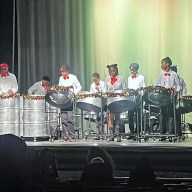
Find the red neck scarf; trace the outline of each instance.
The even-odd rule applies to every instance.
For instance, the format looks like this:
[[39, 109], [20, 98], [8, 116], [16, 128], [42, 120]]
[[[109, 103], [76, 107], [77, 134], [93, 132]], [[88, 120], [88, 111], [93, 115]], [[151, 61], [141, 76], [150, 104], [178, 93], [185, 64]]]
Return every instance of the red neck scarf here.
[[63, 77], [64, 79], [65, 80], [69, 79], [69, 76], [65, 76]]
[[117, 78], [112, 76], [111, 77], [111, 84], [113, 85], [117, 80]]
[[5, 77], [9, 76], [9, 72], [8, 70], [5, 74], [1, 74], [1, 77]]

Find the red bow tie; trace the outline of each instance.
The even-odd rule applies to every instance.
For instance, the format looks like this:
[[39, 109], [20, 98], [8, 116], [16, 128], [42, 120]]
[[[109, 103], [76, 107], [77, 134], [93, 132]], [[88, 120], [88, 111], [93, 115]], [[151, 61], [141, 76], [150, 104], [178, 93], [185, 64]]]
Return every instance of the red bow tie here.
[[170, 74], [169, 73], [165, 73], [164, 76], [170, 76]]
[[64, 80], [69, 79], [69, 76], [65, 76], [67, 77], [64, 77]]
[[132, 79], [137, 78], [137, 75], [135, 74], [136, 75], [132, 75]]
[[112, 76], [111, 79], [111, 84], [113, 85], [117, 80], [117, 78]]

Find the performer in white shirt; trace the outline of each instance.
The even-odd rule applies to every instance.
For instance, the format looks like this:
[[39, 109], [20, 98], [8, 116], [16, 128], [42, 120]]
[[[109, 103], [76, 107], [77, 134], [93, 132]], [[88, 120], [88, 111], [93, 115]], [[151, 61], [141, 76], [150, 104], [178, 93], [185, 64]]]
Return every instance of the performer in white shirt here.
[[[131, 74], [128, 78], [128, 92], [132, 93], [137, 96], [139, 96], [138, 93], [138, 89], [144, 87], [145, 87], [145, 83], [144, 76], [140, 74], [139, 75], [138, 69], [139, 71], [139, 64], [137, 63], [131, 63], [129, 67]], [[137, 107], [128, 112], [129, 126], [130, 131], [131, 135], [132, 133], [136, 133], [135, 127], [134, 116], [138, 111], [138, 107]], [[127, 138], [130, 139], [134, 138], [134, 137], [132, 134], [131, 136]]]
[[50, 81], [50, 77], [48, 76], [43, 76], [42, 80], [37, 82], [31, 86], [28, 90], [28, 94], [30, 95], [34, 94], [35, 95], [45, 95], [47, 91], [48, 86], [49, 88]]
[[[110, 64], [112, 65], [107, 65], [108, 70], [109, 74], [105, 79], [105, 90], [108, 92], [113, 92], [117, 90], [120, 90], [127, 91], [127, 88], [126, 83], [124, 78], [118, 74], [118, 68], [117, 64]], [[117, 142], [121, 142], [120, 129], [119, 125], [120, 123], [120, 113], [114, 113], [108, 110], [108, 124], [110, 136], [109, 141], [114, 141], [115, 133], [116, 131], [116, 134]]]
[[[69, 89], [69, 94], [77, 94], [81, 91], [82, 87], [79, 81], [76, 76], [70, 73], [70, 69], [69, 65], [64, 65], [60, 68], [60, 72], [62, 76], [59, 79], [59, 86], [70, 87], [74, 87]], [[66, 141], [68, 140], [72, 142], [75, 138], [74, 120], [74, 112], [72, 111], [65, 111], [65, 109], [64, 109], [61, 115], [61, 118], [63, 130], [63, 135], [61, 141], [65, 140]]]
[[[157, 86], [161, 86], [167, 88], [167, 89], [171, 88], [174, 89], [174, 93], [173, 94], [175, 95], [181, 91], [181, 88], [178, 75], [177, 74], [177, 73], [171, 70], [172, 62], [172, 60], [168, 57], [167, 57], [161, 60], [161, 67], [162, 71], [160, 72], [159, 77], [156, 84]], [[166, 125], [169, 125], [170, 120], [174, 118], [173, 104], [172, 102], [167, 106], [165, 106], [161, 107], [162, 129], [161, 127], [160, 133], [162, 134], [166, 134], [169, 130], [169, 134], [170, 132], [169, 127]], [[177, 133], [180, 137], [182, 135], [181, 126], [180, 120], [181, 118], [179, 113], [176, 113], [176, 121], [178, 122]], [[162, 137], [161, 139], [162, 141], [166, 140], [166, 137]]]
[[[90, 87], [90, 92], [93, 93], [98, 93], [105, 92], [105, 85], [104, 81], [101, 80], [100, 77], [99, 73], [93, 73], [92, 76], [92, 80], [93, 82]], [[99, 115], [98, 113], [96, 124], [97, 122], [96, 128], [97, 126], [97, 137], [95, 138], [96, 140], [101, 139], [103, 139], [99, 137], [101, 136], [102, 137], [104, 133], [104, 127], [101, 121], [101, 117], [100, 119]], [[103, 120], [104, 123], [104, 118], [102, 118]]]
[[9, 67], [7, 63], [1, 63], [0, 66], [0, 95], [10, 95], [14, 94], [18, 92], [18, 85], [17, 80], [15, 75], [9, 72]]
[[93, 93], [101, 92], [105, 92], [105, 85], [104, 81], [100, 80], [100, 75], [97, 73], [93, 73], [92, 76], [92, 80], [93, 82], [90, 87], [90, 92]]
[[178, 75], [177, 71], [177, 67], [178, 66], [175, 65], [171, 66], [171, 70], [177, 73], [179, 79], [180, 85], [180, 96], [187, 96], [187, 89], [186, 84], [184, 80], [181, 76]]

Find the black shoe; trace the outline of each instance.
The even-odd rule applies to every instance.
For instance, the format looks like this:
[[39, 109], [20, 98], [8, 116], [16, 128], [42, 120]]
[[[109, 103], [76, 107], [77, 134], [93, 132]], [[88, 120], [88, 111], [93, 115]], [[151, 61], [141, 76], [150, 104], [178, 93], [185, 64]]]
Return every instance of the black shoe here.
[[162, 137], [160, 137], [159, 141], [166, 141], [166, 137], [164, 136]]
[[93, 139], [96, 140], [100, 140], [100, 136], [97, 136]]
[[131, 140], [135, 138], [135, 136], [129, 136], [128, 135], [127, 140]]

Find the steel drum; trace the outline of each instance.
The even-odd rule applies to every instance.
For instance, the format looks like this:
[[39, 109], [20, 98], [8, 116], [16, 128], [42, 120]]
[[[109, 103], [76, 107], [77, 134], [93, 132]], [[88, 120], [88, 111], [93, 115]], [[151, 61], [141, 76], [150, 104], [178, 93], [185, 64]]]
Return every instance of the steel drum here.
[[158, 86], [148, 86], [150, 87], [145, 87], [144, 90], [143, 99], [146, 103], [157, 106], [161, 106], [160, 107], [169, 105], [172, 101], [173, 96], [172, 92], [173, 94], [173, 89], [168, 89], [164, 87]]
[[183, 114], [192, 112], [192, 96], [184, 96], [180, 98], [179, 101], [179, 109], [182, 115]]
[[19, 124], [20, 118], [20, 108], [19, 95], [12, 95], [14, 96], [6, 97], [0, 97], [0, 134], [13, 134], [19, 136], [20, 136], [20, 128]]
[[103, 111], [106, 101], [106, 99], [100, 95], [99, 94], [91, 93], [86, 91], [84, 92], [80, 92], [80, 94], [76, 95], [76, 105], [79, 109], [90, 112], [94, 112], [98, 113], [101, 112], [101, 108]]
[[48, 137], [50, 136], [50, 132], [49, 127], [47, 122], [48, 114], [49, 113], [45, 113], [45, 107], [45, 103], [46, 105], [44, 96], [32, 95], [26, 95], [28, 96], [23, 96], [23, 137], [35, 137]]
[[52, 90], [48, 91], [48, 92], [45, 96], [45, 100], [51, 105], [55, 107], [65, 109], [65, 108], [69, 108], [73, 103], [72, 99], [73, 95], [69, 93], [71, 91], [68, 89], [64, 90]]
[[111, 112], [120, 113], [134, 109], [138, 104], [139, 101], [137, 96], [130, 94], [132, 95], [130, 95], [122, 90], [117, 90], [119, 91], [112, 92], [107, 94], [107, 106], [108, 108]]

